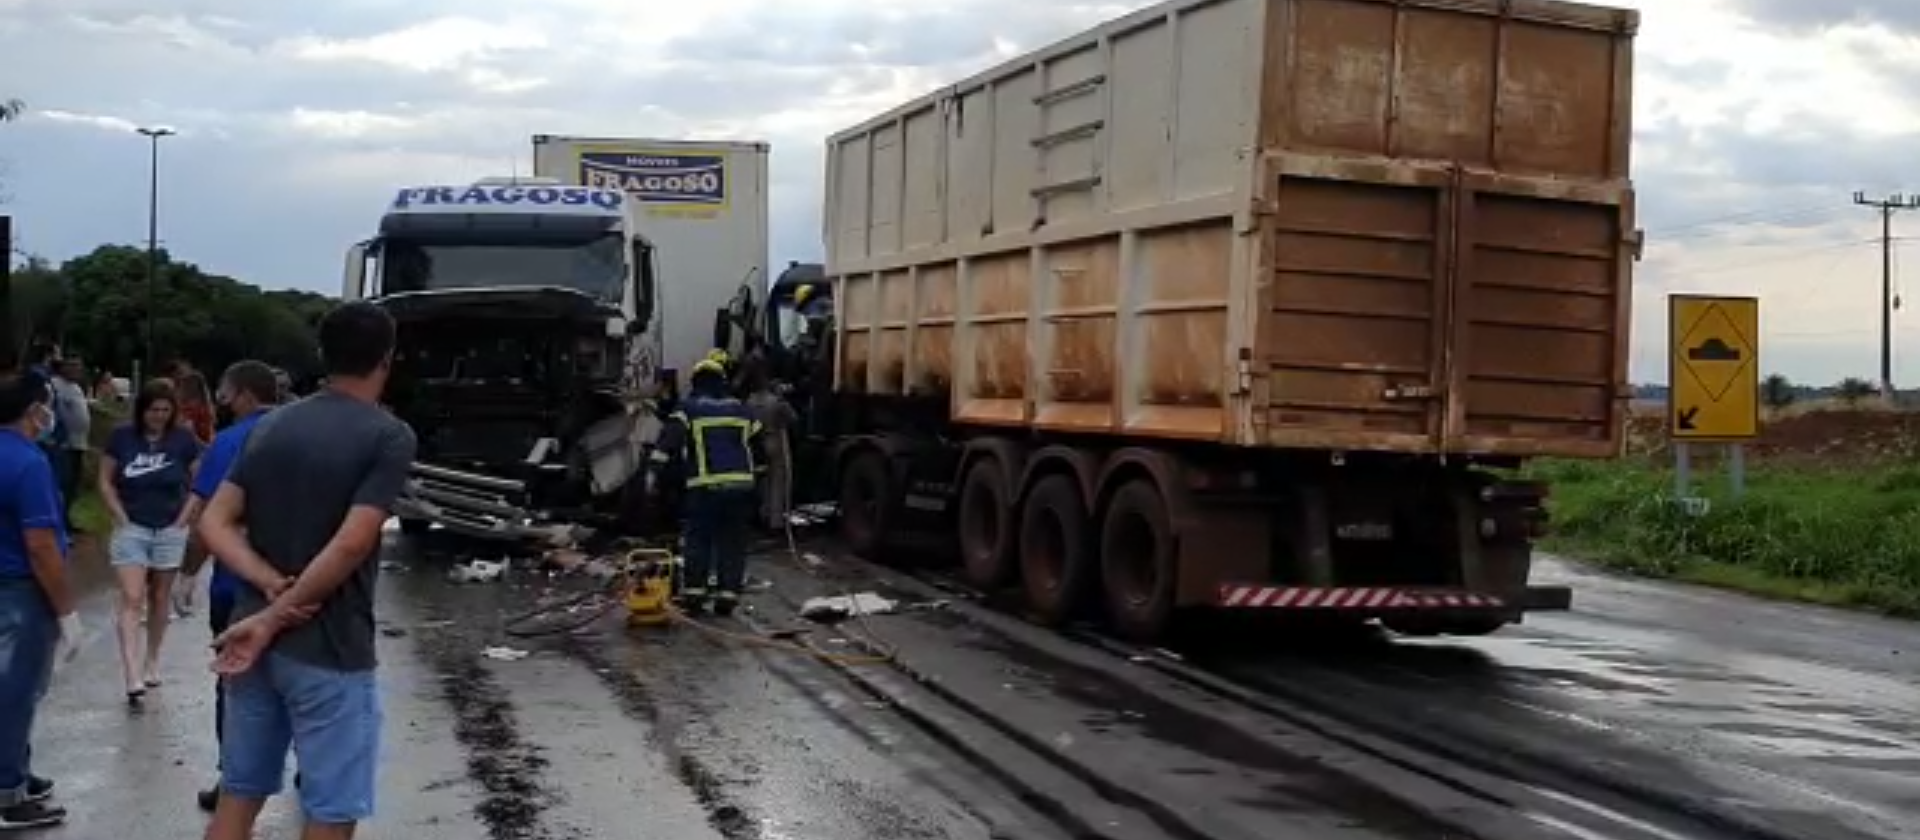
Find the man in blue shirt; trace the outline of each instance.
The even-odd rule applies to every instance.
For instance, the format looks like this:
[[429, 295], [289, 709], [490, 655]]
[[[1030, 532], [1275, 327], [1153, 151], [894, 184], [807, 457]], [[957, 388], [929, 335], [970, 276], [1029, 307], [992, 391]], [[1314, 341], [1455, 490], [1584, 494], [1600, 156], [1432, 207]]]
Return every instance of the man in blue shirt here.
[[31, 736], [36, 708], [46, 692], [55, 664], [72, 659], [81, 634], [75, 599], [66, 574], [67, 537], [61, 503], [52, 467], [35, 442], [54, 421], [46, 377], [18, 373], [0, 376], [0, 711], [0, 777], [0, 831], [50, 826], [64, 821], [66, 810], [48, 802], [54, 783], [31, 772]]
[[[234, 421], [217, 435], [203, 456], [192, 487], [189, 522], [195, 519], [231, 471], [256, 423], [269, 412], [277, 400], [278, 388], [274, 369], [260, 362], [248, 360], [235, 363], [225, 371], [216, 394], [217, 401], [231, 411]], [[216, 559], [210, 578], [208, 594], [208, 618], [212, 633], [216, 638], [228, 627], [239, 588], [248, 585]], [[215, 727], [216, 741], [220, 740], [225, 708], [225, 691], [216, 684]], [[181, 585], [192, 586], [197, 576], [198, 566], [208, 555], [192, 558], [178, 579]], [[211, 811], [218, 805], [219, 785], [198, 793], [198, 802], [203, 809]]]

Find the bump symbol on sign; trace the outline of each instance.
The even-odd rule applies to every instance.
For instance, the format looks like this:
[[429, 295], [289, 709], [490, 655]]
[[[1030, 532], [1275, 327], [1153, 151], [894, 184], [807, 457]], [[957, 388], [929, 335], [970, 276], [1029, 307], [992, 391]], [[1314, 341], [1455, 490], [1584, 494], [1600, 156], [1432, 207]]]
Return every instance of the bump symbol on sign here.
[[1682, 342], [1687, 370], [1698, 382], [1709, 399], [1720, 402], [1738, 382], [1751, 361], [1752, 353], [1747, 339], [1729, 315], [1720, 306], [1711, 306], [1694, 325]]

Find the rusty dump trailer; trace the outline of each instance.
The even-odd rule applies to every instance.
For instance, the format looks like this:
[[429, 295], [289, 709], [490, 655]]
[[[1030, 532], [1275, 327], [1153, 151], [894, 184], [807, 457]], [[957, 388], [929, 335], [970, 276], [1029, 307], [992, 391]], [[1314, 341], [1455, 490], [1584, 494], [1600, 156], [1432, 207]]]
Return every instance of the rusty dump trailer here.
[[1184, 608], [1293, 610], [1346, 619], [1379, 619], [1403, 633], [1479, 634], [1569, 601], [1566, 589], [1528, 586], [1531, 545], [1544, 521], [1544, 488], [1500, 473], [1532, 457], [1609, 458], [1620, 450], [1626, 401], [1631, 278], [1638, 243], [1629, 170], [1634, 11], [1538, 0], [1173, 0], [1118, 19], [899, 107], [829, 138], [825, 235], [836, 310], [832, 366], [836, 479], [846, 536], [869, 552], [913, 526], [955, 533], [967, 576], [980, 587], [1022, 586], [1034, 614], [1050, 621], [1095, 612], [1129, 635], [1151, 638]]

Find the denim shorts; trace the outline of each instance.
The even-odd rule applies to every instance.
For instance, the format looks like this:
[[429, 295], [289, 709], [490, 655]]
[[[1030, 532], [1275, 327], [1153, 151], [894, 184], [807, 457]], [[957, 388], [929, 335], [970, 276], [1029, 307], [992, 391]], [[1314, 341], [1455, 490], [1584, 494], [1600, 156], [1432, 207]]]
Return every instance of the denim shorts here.
[[129, 524], [114, 528], [109, 541], [109, 559], [114, 566], [143, 567], [158, 571], [170, 571], [181, 568], [188, 542], [188, 529], [183, 527], [158, 529]]
[[298, 758], [301, 779], [299, 797], [308, 821], [326, 824], [355, 823], [373, 816], [382, 714], [374, 671], [343, 672], [310, 665], [277, 653], [268, 653], [246, 672], [227, 679], [225, 688], [226, 712], [222, 723], [221, 766], [223, 791], [238, 798], [263, 800], [281, 792], [289, 746]]

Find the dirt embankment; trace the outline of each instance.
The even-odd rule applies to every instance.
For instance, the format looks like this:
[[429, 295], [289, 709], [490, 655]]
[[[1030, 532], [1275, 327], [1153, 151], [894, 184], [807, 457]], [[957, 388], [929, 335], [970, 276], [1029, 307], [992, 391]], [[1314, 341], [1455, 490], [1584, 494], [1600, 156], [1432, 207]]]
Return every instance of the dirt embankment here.
[[[1748, 444], [1748, 455], [1758, 459], [1840, 465], [1886, 465], [1920, 456], [1920, 411], [1833, 408], [1795, 413], [1764, 421], [1760, 438]], [[1658, 455], [1667, 451], [1667, 419], [1662, 412], [1634, 415], [1628, 423], [1629, 454], [1645, 456]]]

